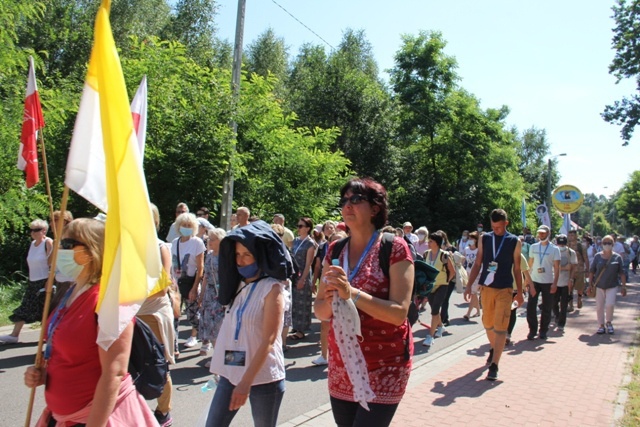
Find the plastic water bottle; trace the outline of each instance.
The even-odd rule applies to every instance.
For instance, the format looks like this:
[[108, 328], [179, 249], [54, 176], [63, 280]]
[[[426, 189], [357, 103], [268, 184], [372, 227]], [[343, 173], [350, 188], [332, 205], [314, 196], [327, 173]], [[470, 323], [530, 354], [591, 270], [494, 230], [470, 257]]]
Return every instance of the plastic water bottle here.
[[512, 303], [511, 308], [511, 310], [517, 309], [518, 307], [518, 302], [514, 300]]
[[217, 386], [217, 382], [213, 378], [209, 380], [201, 387], [201, 391], [204, 393], [209, 392], [207, 391], [214, 390]]

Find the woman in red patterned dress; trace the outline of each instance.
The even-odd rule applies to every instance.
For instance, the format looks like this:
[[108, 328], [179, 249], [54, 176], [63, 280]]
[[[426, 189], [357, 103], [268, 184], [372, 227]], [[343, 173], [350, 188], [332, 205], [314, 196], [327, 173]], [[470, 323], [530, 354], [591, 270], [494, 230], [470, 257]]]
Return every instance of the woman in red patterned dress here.
[[413, 337], [407, 317], [413, 283], [414, 269], [409, 248], [402, 238], [394, 237], [388, 264], [388, 277], [381, 270], [379, 256], [383, 235], [378, 231], [387, 222], [387, 194], [383, 186], [368, 178], [351, 180], [341, 190], [340, 205], [344, 221], [350, 231], [350, 237], [337, 259], [332, 259], [333, 242], [329, 248], [324, 263], [323, 274], [314, 307], [316, 316], [322, 320], [332, 320], [329, 335], [329, 360], [328, 383], [334, 420], [338, 426], [388, 426], [405, 391], [411, 369], [411, 359], [413, 352]]

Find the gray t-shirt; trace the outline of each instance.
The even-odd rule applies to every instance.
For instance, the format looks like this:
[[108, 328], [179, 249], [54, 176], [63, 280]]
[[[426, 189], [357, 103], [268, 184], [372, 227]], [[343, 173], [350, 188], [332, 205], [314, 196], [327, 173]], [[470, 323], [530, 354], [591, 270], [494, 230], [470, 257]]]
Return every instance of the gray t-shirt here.
[[554, 279], [554, 274], [553, 269], [554, 265], [554, 261], [558, 261], [561, 259], [560, 252], [558, 247], [550, 243], [546, 245], [541, 245], [541, 243], [537, 243], [530, 246], [529, 257], [533, 259], [533, 264], [531, 265], [530, 274], [534, 282], [548, 284], [552, 284]]
[[[590, 272], [594, 273], [593, 279], [595, 284], [598, 288], [605, 289], [613, 288], [620, 285], [619, 279], [620, 275], [623, 271], [623, 261], [621, 256], [616, 253], [612, 253], [610, 263], [607, 265], [608, 260], [602, 257], [602, 252], [600, 252], [595, 255], [593, 262], [590, 267]], [[598, 281], [598, 278], [601, 272], [606, 266], [606, 269]]]
[[[565, 248], [564, 252], [561, 248], [559, 248], [561, 256], [560, 265], [564, 267], [569, 264], [573, 264], [574, 265], [578, 264], [576, 252], [569, 248]], [[570, 275], [570, 270], [562, 270], [561, 268], [557, 285], [559, 287], [566, 287], [569, 285]]]

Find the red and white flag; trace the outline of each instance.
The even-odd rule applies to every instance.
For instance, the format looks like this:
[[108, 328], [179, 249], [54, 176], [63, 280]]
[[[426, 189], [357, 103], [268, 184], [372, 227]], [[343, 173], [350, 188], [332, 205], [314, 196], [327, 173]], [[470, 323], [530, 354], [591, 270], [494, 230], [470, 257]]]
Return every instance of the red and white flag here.
[[37, 144], [36, 142], [37, 132], [45, 125], [42, 112], [35, 76], [34, 66], [32, 57], [30, 57], [30, 63], [24, 111], [20, 145], [18, 155], [17, 168], [25, 172], [26, 184], [27, 188], [33, 187], [39, 180]]
[[131, 110], [134, 127], [138, 142], [141, 161], [144, 158], [144, 154], [146, 134], [147, 118], [147, 79], [145, 74], [139, 86], [131, 104]]

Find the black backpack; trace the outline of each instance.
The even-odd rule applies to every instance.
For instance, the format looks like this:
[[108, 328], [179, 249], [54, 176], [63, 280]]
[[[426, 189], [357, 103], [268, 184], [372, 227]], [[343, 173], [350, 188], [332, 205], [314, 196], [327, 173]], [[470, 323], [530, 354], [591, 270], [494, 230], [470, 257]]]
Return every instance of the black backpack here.
[[[393, 247], [394, 234], [390, 233], [383, 233], [380, 250], [379, 259], [379, 265], [383, 273], [388, 280], [389, 277], [389, 272], [390, 262], [389, 262]], [[419, 316], [419, 312], [414, 300], [416, 293], [416, 288], [415, 275], [414, 277], [414, 285], [412, 293], [412, 297], [407, 316], [411, 327], [417, 322]], [[350, 238], [347, 237], [336, 242], [332, 249], [331, 258], [334, 259], [338, 259], [340, 253]]]
[[151, 329], [144, 321], [136, 317], [134, 320], [134, 327], [128, 371], [138, 392], [147, 400], [157, 399], [162, 393], [167, 380], [167, 375], [169, 370], [168, 363], [164, 355], [164, 345], [156, 338]]

